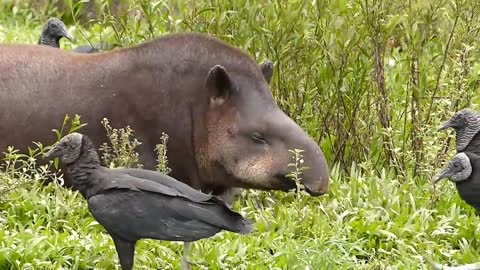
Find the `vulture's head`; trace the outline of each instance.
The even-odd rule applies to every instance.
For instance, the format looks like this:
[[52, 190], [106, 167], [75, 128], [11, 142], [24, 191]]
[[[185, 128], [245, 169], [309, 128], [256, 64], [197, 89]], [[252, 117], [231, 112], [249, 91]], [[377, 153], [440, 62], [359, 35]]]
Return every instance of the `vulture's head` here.
[[447, 178], [454, 182], [460, 182], [468, 179], [472, 172], [472, 168], [469, 157], [464, 153], [462, 152], [457, 154], [439, 174], [431, 181], [435, 184], [442, 179]]
[[463, 151], [468, 145], [472, 139], [480, 130], [480, 114], [472, 110], [468, 109], [463, 109], [454, 114], [450, 119], [441, 125], [438, 129], [438, 131], [444, 130], [449, 128], [453, 128], [456, 133], [456, 145], [457, 151]]
[[53, 148], [43, 155], [43, 158], [51, 159], [56, 157], [60, 158], [61, 162], [67, 164], [75, 162], [80, 156], [82, 149], [83, 135], [79, 133], [71, 133], [62, 138], [58, 143], [53, 146]]
[[58, 42], [63, 36], [71, 41], [73, 41], [73, 37], [67, 29], [64, 23], [60, 20], [56, 18], [53, 17], [48, 20], [44, 26], [42, 33], [42, 39], [50, 40], [54, 40]]

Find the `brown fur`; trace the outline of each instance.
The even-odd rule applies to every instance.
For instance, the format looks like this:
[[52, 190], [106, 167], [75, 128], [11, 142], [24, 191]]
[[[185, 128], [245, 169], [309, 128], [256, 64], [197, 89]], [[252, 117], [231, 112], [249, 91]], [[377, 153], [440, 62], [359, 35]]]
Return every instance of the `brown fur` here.
[[[265, 79], [271, 76], [271, 69], [260, 66], [247, 54], [215, 38], [198, 34], [173, 34], [130, 48], [95, 54], [78, 54], [47, 47], [27, 45], [0, 45], [0, 135], [0, 149], [4, 150], [9, 144], [23, 150], [35, 140], [49, 145], [54, 142], [55, 136], [51, 129], [60, 127], [64, 115], [78, 113], [88, 125], [79, 131], [91, 137], [97, 147], [107, 139], [100, 122], [103, 117], [107, 117], [113, 127], [131, 126], [142, 144], [138, 149], [141, 161], [147, 169], [153, 169], [157, 160], [153, 148], [160, 140], [162, 130], [169, 135], [168, 154], [172, 176], [196, 188], [221, 194], [230, 187], [287, 190], [295, 185], [279, 175], [288, 173], [287, 164], [292, 161], [287, 150], [296, 147], [304, 149], [306, 162], [311, 168], [303, 177], [313, 195], [327, 192], [329, 172], [325, 159], [318, 145], [297, 125], [278, 108], [269, 90]], [[263, 145], [252, 142], [251, 135], [255, 130], [268, 135], [269, 144]], [[224, 72], [209, 73], [215, 65], [222, 65]], [[232, 82], [233, 87], [226, 90], [220, 86]]]

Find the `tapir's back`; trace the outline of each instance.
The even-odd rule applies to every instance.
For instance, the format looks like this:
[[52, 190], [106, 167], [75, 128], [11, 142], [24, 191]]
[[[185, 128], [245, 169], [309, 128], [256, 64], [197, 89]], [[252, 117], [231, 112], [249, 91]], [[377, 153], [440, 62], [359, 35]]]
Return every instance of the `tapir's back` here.
[[[0, 148], [3, 152], [6, 146], [11, 145], [21, 149], [31, 146], [32, 141], [41, 141], [45, 143], [52, 143], [57, 138], [51, 129], [60, 128], [64, 115], [74, 110], [80, 113], [85, 112], [83, 104], [93, 100], [86, 90], [91, 82], [81, 77], [90, 74], [82, 74], [79, 67], [87, 65], [91, 61], [85, 61], [89, 57], [77, 56], [72, 53], [45, 46], [31, 45], [0, 45], [0, 137]], [[82, 65], [77, 64], [82, 61]]]
[[[203, 95], [196, 89], [202, 86], [209, 69], [216, 64], [222, 64], [230, 70], [242, 69], [256, 77], [262, 76], [256, 63], [248, 56], [239, 50], [206, 36], [182, 34], [165, 36], [132, 48], [125, 48], [112, 51], [92, 54], [82, 54], [49, 47], [36, 45], [4, 44], [0, 46], [0, 151], [4, 151], [7, 146], [12, 145], [22, 150], [26, 150], [27, 146], [33, 146], [32, 141], [39, 141], [45, 144], [53, 143], [56, 139], [53, 128], [60, 128], [65, 115], [81, 114], [83, 122], [89, 123], [82, 131], [87, 133], [97, 146], [106, 140], [105, 132], [99, 122], [105, 117], [109, 118], [111, 125], [117, 127], [124, 127], [128, 125], [135, 130], [143, 144], [139, 148], [140, 152], [148, 148], [151, 153], [146, 165], [149, 169], [155, 162], [154, 143], [148, 142], [154, 139], [158, 142], [162, 132], [167, 132], [173, 141], [182, 145], [190, 142], [190, 104], [202, 99], [194, 95]], [[176, 149], [176, 151], [191, 153], [191, 149]], [[184, 155], [182, 163], [186, 163]]]

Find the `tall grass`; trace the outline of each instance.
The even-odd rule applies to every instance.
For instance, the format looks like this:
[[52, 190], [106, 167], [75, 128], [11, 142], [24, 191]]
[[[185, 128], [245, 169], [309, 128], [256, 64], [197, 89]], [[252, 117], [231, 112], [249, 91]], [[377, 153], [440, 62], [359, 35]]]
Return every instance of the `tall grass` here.
[[[331, 192], [320, 199], [273, 192], [244, 191], [235, 207], [256, 221], [256, 232], [250, 236], [239, 237], [226, 233], [195, 243], [192, 256], [201, 269], [412, 269], [427, 269], [426, 257], [450, 264], [480, 261], [478, 218], [470, 207], [460, 200], [452, 184], [444, 182], [435, 190], [427, 181], [454, 151], [452, 134], [435, 132], [437, 126], [456, 111], [465, 107], [480, 109], [479, 62], [480, 2], [463, 0], [435, 1], [420, 0], [402, 1], [385, 0], [265, 1], [239, 0], [165, 1], [106, 1], [45, 0], [33, 3], [22, 1], [3, 0], [0, 5], [0, 41], [23, 43], [36, 43], [42, 25], [49, 16], [57, 16], [64, 20], [77, 39], [75, 45], [64, 39], [62, 48], [69, 49], [81, 44], [105, 41], [123, 46], [131, 46], [168, 33], [190, 31], [209, 33], [246, 50], [260, 62], [268, 58], [276, 64], [271, 89], [280, 107], [307, 131], [321, 146], [332, 169]], [[45, 189], [36, 186], [15, 190], [1, 207], [4, 238], [0, 237], [0, 266], [28, 269], [65, 267], [73, 269], [112, 268], [116, 258], [111, 242], [84, 209], [85, 205], [75, 193], [50, 186]], [[145, 241], [137, 248], [137, 267], [171, 269], [178, 266], [180, 245]]]
[[[446, 184], [436, 191], [440, 195], [436, 202], [432, 201], [429, 195], [432, 191], [431, 185], [418, 185], [413, 182], [403, 183], [393, 176], [393, 171], [384, 170], [379, 176], [368, 176], [363, 174], [353, 165], [348, 175], [340, 173], [339, 167], [335, 166], [332, 171], [333, 184], [329, 194], [321, 198], [312, 198], [303, 194], [273, 192], [243, 191], [240, 199], [233, 207], [242, 214], [255, 221], [254, 232], [250, 235], [240, 236], [227, 232], [194, 243], [191, 257], [196, 269], [429, 269], [427, 259], [453, 264], [479, 261], [479, 243], [480, 231], [477, 225], [479, 220], [474, 211], [456, 196], [446, 196], [453, 191]], [[86, 208], [86, 203], [79, 193], [59, 187], [52, 183], [44, 187], [33, 181], [30, 187], [15, 189], [0, 206], [2, 210], [0, 218], [0, 269], [120, 269], [113, 243], [102, 227], [93, 219]], [[178, 269], [183, 245], [177, 242], [143, 240], [137, 243], [135, 269]]]

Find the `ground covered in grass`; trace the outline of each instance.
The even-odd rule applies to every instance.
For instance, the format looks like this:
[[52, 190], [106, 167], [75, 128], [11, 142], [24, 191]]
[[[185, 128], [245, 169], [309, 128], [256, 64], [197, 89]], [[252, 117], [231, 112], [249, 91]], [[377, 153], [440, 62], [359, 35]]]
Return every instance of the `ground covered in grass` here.
[[[292, 193], [244, 191], [234, 206], [242, 214], [255, 221], [255, 230], [251, 235], [240, 236], [227, 232], [223, 232], [210, 239], [202, 240], [194, 243], [191, 257], [197, 269], [429, 269], [427, 258], [450, 264], [462, 264], [480, 261], [479, 218], [475, 216], [474, 211], [459, 198], [451, 183], [445, 182], [435, 189], [426, 181], [401, 183], [384, 171], [380, 176], [362, 175], [353, 167], [348, 177], [342, 177], [335, 168], [332, 173], [332, 184], [330, 193], [320, 198], [312, 198], [304, 193]], [[30, 186], [22, 187], [9, 194], [1, 207], [0, 226], [0, 269], [118, 269], [118, 262], [113, 243], [103, 229], [91, 216], [84, 201], [79, 194], [53, 184], [43, 187], [32, 182]], [[163, 241], [143, 240], [137, 244], [135, 269], [178, 269], [182, 253], [183, 244]]]

